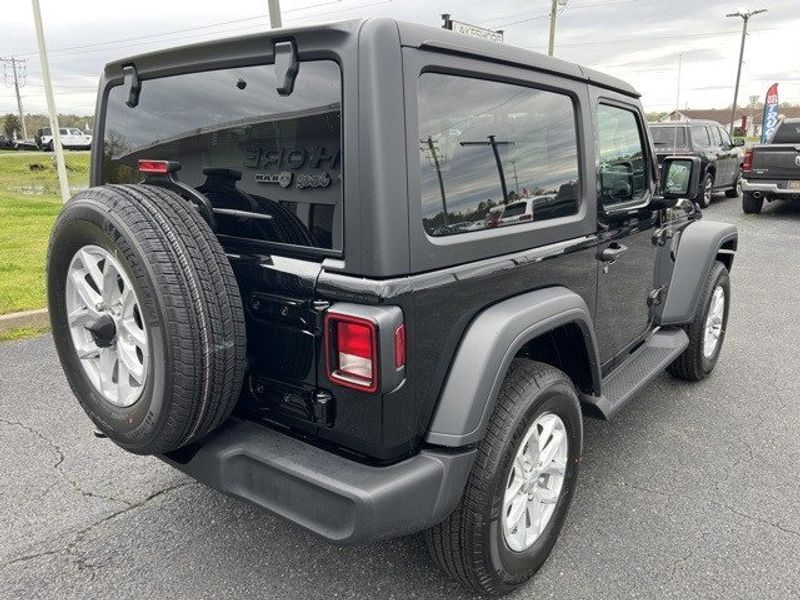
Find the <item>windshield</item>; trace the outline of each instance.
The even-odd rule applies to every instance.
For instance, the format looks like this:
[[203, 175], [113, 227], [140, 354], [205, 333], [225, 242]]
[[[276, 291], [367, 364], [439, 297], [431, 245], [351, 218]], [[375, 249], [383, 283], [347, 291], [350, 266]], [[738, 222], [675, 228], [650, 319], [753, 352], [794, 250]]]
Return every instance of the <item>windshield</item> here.
[[683, 148], [687, 146], [686, 133], [685, 127], [671, 126], [659, 126], [650, 128], [653, 141], [655, 146], [662, 146], [672, 148]]
[[275, 68], [271, 65], [242, 67], [143, 80], [138, 104], [134, 109], [127, 106], [128, 91], [122, 86], [112, 88], [108, 96], [104, 134], [102, 179], [104, 183], [139, 183], [142, 179], [136, 168], [139, 159], [179, 161], [181, 168], [176, 178], [207, 196], [214, 207], [218, 235], [259, 242], [288, 244], [338, 250], [342, 248], [342, 173], [340, 149], [341, 125], [341, 74], [335, 61], [301, 62], [292, 95], [280, 97], [276, 90]]

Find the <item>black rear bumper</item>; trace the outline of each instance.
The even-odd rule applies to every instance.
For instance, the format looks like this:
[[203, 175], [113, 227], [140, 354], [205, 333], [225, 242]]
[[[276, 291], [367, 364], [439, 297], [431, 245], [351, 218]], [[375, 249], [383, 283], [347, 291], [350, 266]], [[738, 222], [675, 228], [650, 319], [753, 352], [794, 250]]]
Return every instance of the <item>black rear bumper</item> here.
[[246, 421], [235, 421], [211, 435], [187, 461], [181, 460], [179, 453], [161, 458], [190, 476], [218, 490], [250, 501], [301, 526], [337, 544], [356, 544], [420, 531], [441, 521], [452, 511], [462, 494], [475, 454], [475, 449], [452, 452], [425, 450], [413, 457], [391, 466], [379, 467], [365, 465], [334, 454], [268, 428]]

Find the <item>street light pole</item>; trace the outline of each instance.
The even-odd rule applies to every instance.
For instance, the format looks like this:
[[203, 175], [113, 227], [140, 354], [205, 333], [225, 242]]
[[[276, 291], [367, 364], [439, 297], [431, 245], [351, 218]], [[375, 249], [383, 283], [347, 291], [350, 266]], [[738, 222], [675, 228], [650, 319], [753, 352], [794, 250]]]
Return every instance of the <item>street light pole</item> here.
[[766, 13], [767, 9], [750, 10], [748, 9], [741, 9], [734, 13], [727, 14], [726, 17], [738, 17], [742, 18], [743, 22], [740, 50], [734, 94], [733, 102], [731, 110], [729, 133], [733, 137], [734, 129], [734, 122], [738, 99], [740, 80], [748, 22], [751, 17], [762, 13]]
[[555, 30], [556, 26], [557, 12], [559, 6], [566, 6], [568, 0], [551, 0], [550, 24], [549, 31], [548, 56], [553, 56], [554, 52]]
[[41, 14], [39, 0], [32, 0], [33, 13], [43, 80], [48, 109], [50, 126], [53, 139], [53, 148], [55, 155], [62, 201], [66, 203], [70, 196], [69, 188], [60, 134], [59, 126], [48, 62]]
[[270, 25], [272, 29], [280, 28], [282, 27], [282, 23], [280, 5], [280, 0], [268, 0], [269, 11]]

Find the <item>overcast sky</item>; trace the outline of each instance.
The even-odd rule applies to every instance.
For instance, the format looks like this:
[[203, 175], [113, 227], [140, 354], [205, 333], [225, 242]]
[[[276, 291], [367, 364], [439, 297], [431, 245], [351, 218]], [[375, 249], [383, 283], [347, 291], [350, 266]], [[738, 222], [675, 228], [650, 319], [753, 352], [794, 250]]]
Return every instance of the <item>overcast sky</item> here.
[[[741, 7], [736, 1], [712, 0], [569, 0], [559, 17], [556, 39], [556, 56], [618, 76], [633, 84], [641, 92], [646, 110], [668, 110], [675, 108], [678, 58], [682, 54], [680, 106], [694, 108], [728, 107], [732, 99], [742, 20], [724, 17]], [[267, 29], [267, 0], [226, 0], [222, 2], [199, 2], [195, 0], [142, 0], [120, 2], [112, 0], [40, 0], [59, 112], [92, 114], [98, 74], [106, 62], [140, 52]], [[440, 13], [450, 13], [459, 20], [505, 30], [507, 43], [546, 53], [549, 0], [281, 0], [285, 27], [369, 16], [388, 16], [436, 26], [441, 25]], [[780, 100], [800, 103], [800, 65], [797, 58], [800, 33], [800, 0], [761, 0], [751, 8], [767, 8], [769, 12], [751, 19], [740, 91], [740, 105], [752, 95], [763, 97], [769, 84], [779, 82]], [[3, 0], [0, 27], [0, 57], [16, 56], [27, 60], [27, 82], [22, 91], [25, 112], [44, 112], [46, 108], [29, 0]], [[0, 85], [0, 114], [17, 110], [12, 88]]]

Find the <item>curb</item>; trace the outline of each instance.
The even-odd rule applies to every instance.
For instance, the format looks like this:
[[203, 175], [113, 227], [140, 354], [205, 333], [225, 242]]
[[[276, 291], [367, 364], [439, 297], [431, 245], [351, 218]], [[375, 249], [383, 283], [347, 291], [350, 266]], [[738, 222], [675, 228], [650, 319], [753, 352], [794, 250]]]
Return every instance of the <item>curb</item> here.
[[49, 327], [49, 319], [47, 309], [40, 309], [36, 310], [26, 311], [0, 315], [0, 333], [4, 333], [13, 329], [35, 327]]

